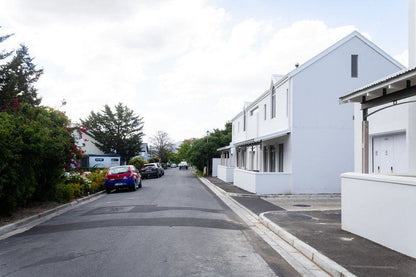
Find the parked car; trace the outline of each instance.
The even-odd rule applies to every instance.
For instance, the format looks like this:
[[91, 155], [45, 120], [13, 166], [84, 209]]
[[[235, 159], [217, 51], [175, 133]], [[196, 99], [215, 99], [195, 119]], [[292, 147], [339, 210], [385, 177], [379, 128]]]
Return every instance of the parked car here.
[[[164, 173], [163, 168], [156, 163], [148, 163], [150, 164], [145, 164], [141, 170], [141, 176], [142, 174], [143, 178], [147, 178], [153, 176], [157, 178], [161, 177]], [[163, 174], [162, 172], [163, 170]]]
[[178, 165], [174, 163], [169, 166], [172, 168], [176, 168], [177, 166]]
[[138, 170], [132, 165], [127, 165], [123, 166], [118, 166], [110, 167], [106, 176], [105, 184], [106, 192], [110, 193], [112, 189], [128, 188], [134, 192], [137, 188], [142, 188], [142, 179], [140, 174]]
[[180, 162], [178, 166], [179, 168], [179, 170], [185, 169], [188, 170], [188, 165], [186, 161], [181, 161], [183, 162]]

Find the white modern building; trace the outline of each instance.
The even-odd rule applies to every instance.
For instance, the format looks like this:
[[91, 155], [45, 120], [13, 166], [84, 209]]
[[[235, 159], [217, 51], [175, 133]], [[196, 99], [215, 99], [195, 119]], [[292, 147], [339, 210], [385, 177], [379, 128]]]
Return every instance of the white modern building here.
[[96, 141], [93, 134], [87, 130], [88, 131], [76, 130], [73, 133], [74, 141], [75, 139], [75, 144], [81, 149], [82, 153], [86, 155], [89, 154], [100, 155], [105, 153], [99, 149], [96, 145]]
[[339, 193], [341, 189], [339, 176], [342, 172], [351, 171], [354, 167], [353, 149], [354, 107], [350, 105], [338, 105], [339, 92], [352, 90], [403, 68], [400, 64], [373, 43], [357, 32], [353, 32], [310, 60], [283, 76], [273, 75], [269, 89], [252, 102], [244, 104], [243, 110], [232, 119], [232, 141], [229, 148], [221, 148], [223, 164], [218, 167], [218, 177], [226, 181], [232, 177], [233, 184], [248, 191], [261, 194], [294, 194]]
[[409, 17], [409, 68], [395, 73], [340, 97], [340, 103], [355, 103], [355, 172], [341, 174], [342, 186], [342, 228], [409, 256], [416, 258], [416, 0], [410, 0]]

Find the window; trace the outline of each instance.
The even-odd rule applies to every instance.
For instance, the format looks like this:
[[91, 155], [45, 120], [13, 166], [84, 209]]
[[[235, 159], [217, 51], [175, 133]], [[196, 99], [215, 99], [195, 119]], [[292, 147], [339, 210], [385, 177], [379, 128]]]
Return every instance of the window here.
[[256, 107], [252, 110], [250, 112], [250, 116], [253, 116], [256, 111], [258, 110], [258, 106]]
[[290, 90], [286, 89], [286, 116], [289, 117], [289, 91]]
[[271, 118], [277, 117], [276, 116], [276, 93], [274, 89], [272, 91], [271, 107]]
[[95, 158], [95, 161], [104, 161], [104, 158]]
[[117, 158], [113, 158], [112, 157], [111, 162], [118, 162], [120, 160]]
[[351, 55], [351, 77], [354, 78], [358, 77], [358, 55]]
[[264, 146], [263, 151], [263, 170], [264, 172], [268, 172], [268, 151], [267, 146]]
[[278, 172], [283, 172], [283, 153], [284, 149], [283, 148], [283, 144], [279, 144], [279, 165]]
[[243, 123], [243, 131], [246, 131], [246, 112], [244, 109]]
[[271, 172], [275, 172], [276, 170], [276, 150], [274, 145], [271, 145], [270, 147], [269, 160], [269, 164], [270, 166], [269, 171]]
[[264, 104], [264, 120], [268, 119], [267, 118], [267, 106], [268, 105]]

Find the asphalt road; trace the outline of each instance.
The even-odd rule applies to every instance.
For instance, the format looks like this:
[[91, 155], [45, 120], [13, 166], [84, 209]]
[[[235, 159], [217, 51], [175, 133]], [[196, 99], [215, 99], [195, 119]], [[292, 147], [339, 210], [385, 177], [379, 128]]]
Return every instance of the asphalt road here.
[[0, 276], [276, 276], [297, 276], [296, 272], [214, 195], [189, 171], [169, 169], [162, 178], [143, 180], [143, 188], [133, 192], [115, 192], [105, 196], [94, 202], [84, 205], [41, 224], [28, 231], [0, 241]]

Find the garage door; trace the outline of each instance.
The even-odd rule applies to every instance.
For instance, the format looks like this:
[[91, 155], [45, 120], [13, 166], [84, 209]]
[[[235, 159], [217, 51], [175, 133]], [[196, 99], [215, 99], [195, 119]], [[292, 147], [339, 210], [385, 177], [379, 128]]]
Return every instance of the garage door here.
[[406, 133], [402, 133], [398, 134], [373, 137], [373, 173], [390, 174], [398, 174], [407, 172], [407, 162], [406, 139]]

